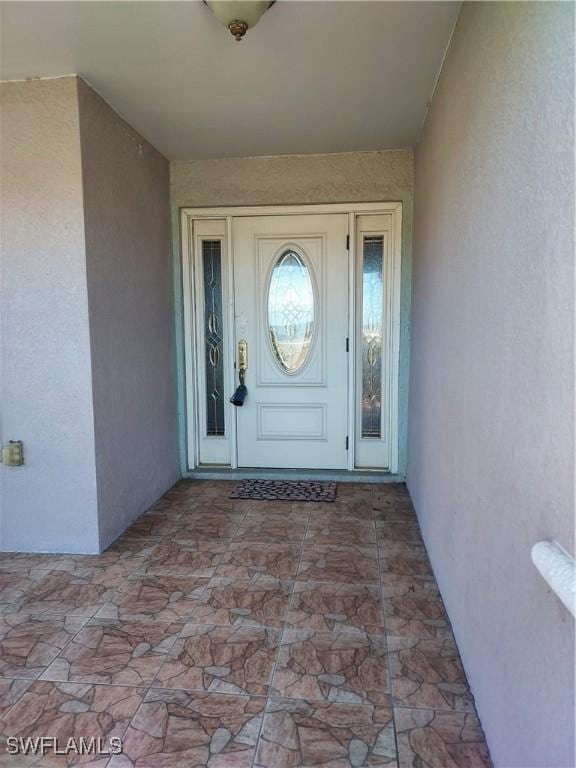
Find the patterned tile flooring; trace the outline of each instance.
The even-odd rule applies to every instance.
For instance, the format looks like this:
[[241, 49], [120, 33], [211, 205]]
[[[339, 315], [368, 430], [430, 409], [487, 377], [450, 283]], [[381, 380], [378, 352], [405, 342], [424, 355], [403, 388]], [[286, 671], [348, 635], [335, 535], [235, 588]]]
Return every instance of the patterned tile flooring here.
[[[0, 564], [0, 767], [55, 768], [83, 765], [87, 768], [369, 768], [489, 768], [490, 761], [474, 704], [405, 486], [340, 484], [336, 503], [300, 503], [228, 499], [231, 482], [180, 482], [101, 556], [1, 554]], [[6, 737], [34, 738], [53, 735], [65, 744], [69, 738], [122, 738], [122, 755], [8, 755]]]

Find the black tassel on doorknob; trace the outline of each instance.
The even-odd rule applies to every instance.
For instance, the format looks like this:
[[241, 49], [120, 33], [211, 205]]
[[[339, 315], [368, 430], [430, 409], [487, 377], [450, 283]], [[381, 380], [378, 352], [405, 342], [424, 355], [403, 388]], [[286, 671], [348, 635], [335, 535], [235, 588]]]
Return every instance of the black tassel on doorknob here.
[[240, 407], [242, 406], [247, 395], [247, 388], [244, 384], [240, 384], [235, 391], [230, 401], [234, 406]]

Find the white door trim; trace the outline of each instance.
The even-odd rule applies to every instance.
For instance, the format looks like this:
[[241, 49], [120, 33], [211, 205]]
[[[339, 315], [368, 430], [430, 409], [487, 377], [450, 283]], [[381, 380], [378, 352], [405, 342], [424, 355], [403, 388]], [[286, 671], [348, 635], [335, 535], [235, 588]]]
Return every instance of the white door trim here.
[[[398, 398], [400, 330], [401, 252], [402, 202], [376, 202], [371, 203], [354, 203], [312, 204], [280, 206], [187, 207], [181, 209], [181, 227], [184, 345], [186, 447], [187, 451], [186, 463], [189, 470], [194, 471], [198, 466], [198, 441], [199, 427], [197, 409], [198, 386], [197, 343], [197, 328], [199, 319], [195, 310], [194, 243], [193, 220], [210, 219], [224, 219], [226, 230], [227, 253], [232, 255], [232, 219], [236, 217], [252, 216], [298, 215], [320, 213], [346, 213], [349, 217], [350, 326], [349, 331], [350, 353], [348, 357], [349, 437], [348, 470], [362, 472], [362, 468], [356, 470], [354, 453], [356, 422], [356, 310], [357, 279], [356, 274], [356, 216], [363, 214], [391, 214], [393, 219], [393, 269], [392, 288], [394, 299], [391, 370], [392, 386], [390, 406], [392, 410], [390, 442], [392, 447], [388, 474], [398, 473]], [[234, 354], [233, 307], [234, 288], [233, 259], [228, 258], [228, 295], [225, 300], [229, 308], [227, 348]], [[238, 467], [235, 419], [228, 417], [231, 445], [231, 470]], [[232, 392], [235, 385], [233, 368], [227, 382]]]
[[309, 213], [365, 213], [374, 213], [381, 214], [401, 212], [402, 208], [402, 202], [384, 202], [380, 203], [358, 203], [346, 204], [342, 203], [324, 204], [313, 204], [278, 206], [203, 207], [186, 207], [181, 209], [182, 216], [194, 219], [203, 218], [221, 218], [242, 216], [291, 215], [301, 215]]

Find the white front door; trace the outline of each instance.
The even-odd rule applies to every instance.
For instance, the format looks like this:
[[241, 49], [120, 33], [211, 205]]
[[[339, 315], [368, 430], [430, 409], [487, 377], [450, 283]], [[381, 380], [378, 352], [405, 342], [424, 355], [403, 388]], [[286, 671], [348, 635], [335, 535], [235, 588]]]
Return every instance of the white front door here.
[[248, 393], [243, 406], [235, 408], [238, 467], [262, 467], [343, 469], [347, 468], [349, 291], [348, 286], [348, 215], [327, 214], [261, 216], [234, 218], [232, 226], [236, 364], [239, 341], [247, 345], [247, 366], [245, 381]]

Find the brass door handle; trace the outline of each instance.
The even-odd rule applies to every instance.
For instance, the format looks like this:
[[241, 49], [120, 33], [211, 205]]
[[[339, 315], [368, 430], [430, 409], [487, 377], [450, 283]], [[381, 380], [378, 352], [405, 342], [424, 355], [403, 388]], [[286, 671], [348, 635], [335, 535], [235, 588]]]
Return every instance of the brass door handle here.
[[238, 343], [238, 366], [239, 380], [241, 385], [243, 385], [245, 381], [245, 375], [248, 365], [248, 347], [247, 343], [245, 339], [241, 339]]
[[247, 344], [246, 340], [242, 339], [238, 342], [237, 359], [237, 363], [239, 378], [239, 385], [229, 401], [235, 406], [240, 407], [243, 405], [247, 395], [247, 389], [245, 385], [245, 375], [247, 368], [248, 357], [247, 350]]

